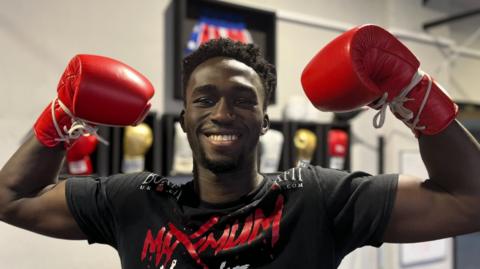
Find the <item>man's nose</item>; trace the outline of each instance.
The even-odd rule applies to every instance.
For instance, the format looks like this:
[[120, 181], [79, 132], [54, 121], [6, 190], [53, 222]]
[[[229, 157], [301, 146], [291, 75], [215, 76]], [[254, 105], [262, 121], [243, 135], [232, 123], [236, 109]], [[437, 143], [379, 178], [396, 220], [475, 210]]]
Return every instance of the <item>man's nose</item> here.
[[221, 123], [228, 123], [232, 122], [235, 118], [235, 114], [234, 113], [233, 108], [229, 103], [229, 102], [223, 99], [222, 99], [220, 100], [219, 100], [211, 116], [212, 121], [215, 121]]

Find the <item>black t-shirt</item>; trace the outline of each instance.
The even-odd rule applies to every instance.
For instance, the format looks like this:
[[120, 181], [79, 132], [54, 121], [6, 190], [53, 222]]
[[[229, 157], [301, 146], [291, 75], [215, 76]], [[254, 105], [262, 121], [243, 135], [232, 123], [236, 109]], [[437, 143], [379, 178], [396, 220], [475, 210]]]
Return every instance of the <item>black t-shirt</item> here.
[[193, 184], [175, 185], [167, 179], [152, 173], [121, 174], [99, 179], [72, 178], [67, 181], [66, 195], [70, 210], [82, 230], [88, 237], [90, 243], [101, 243], [110, 245], [118, 251], [123, 269], [156, 268], [238, 268], [336, 268], [344, 256], [356, 248], [366, 245], [380, 246], [394, 201], [398, 175], [372, 176], [362, 172], [351, 173], [318, 167], [310, 166], [265, 176], [265, 180], [256, 190], [232, 203], [217, 205], [208, 204], [199, 200], [193, 189]]

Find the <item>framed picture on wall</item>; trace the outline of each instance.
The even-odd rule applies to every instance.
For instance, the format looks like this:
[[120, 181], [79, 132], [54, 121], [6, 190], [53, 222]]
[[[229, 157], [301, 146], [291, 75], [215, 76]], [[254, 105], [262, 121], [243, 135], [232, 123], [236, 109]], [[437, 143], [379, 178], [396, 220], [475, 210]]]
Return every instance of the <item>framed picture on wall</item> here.
[[[266, 59], [271, 63], [275, 65], [276, 20], [276, 16], [275, 12], [252, 8], [219, 1], [201, 0], [173, 0], [174, 10], [174, 36], [173, 40], [174, 56], [174, 99], [182, 99], [181, 61], [187, 55], [196, 49], [203, 43], [213, 38], [229, 38], [233, 40], [248, 43], [253, 43], [257, 45]], [[270, 103], [275, 103], [275, 95], [273, 95]]]

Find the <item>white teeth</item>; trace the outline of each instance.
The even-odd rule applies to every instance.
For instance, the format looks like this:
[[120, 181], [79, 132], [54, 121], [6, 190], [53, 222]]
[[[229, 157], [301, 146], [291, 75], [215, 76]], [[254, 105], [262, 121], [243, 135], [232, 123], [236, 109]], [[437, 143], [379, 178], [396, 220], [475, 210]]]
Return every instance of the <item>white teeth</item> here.
[[238, 136], [236, 135], [210, 135], [209, 138], [210, 140], [217, 141], [234, 141], [238, 139]]

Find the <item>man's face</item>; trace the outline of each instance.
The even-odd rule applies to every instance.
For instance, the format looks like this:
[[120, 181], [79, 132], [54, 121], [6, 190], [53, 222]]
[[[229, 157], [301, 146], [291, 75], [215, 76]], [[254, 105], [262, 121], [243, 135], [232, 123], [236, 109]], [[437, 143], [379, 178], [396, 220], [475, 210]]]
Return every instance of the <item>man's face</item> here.
[[261, 80], [257, 73], [250, 67], [241, 62], [228, 58], [216, 57], [208, 60], [197, 66], [191, 75], [187, 85], [185, 99], [185, 109], [183, 113], [183, 128], [187, 135], [196, 163], [216, 173], [233, 171], [248, 162], [256, 162], [256, 147], [260, 137], [268, 128], [268, 118], [262, 109], [265, 96]]

